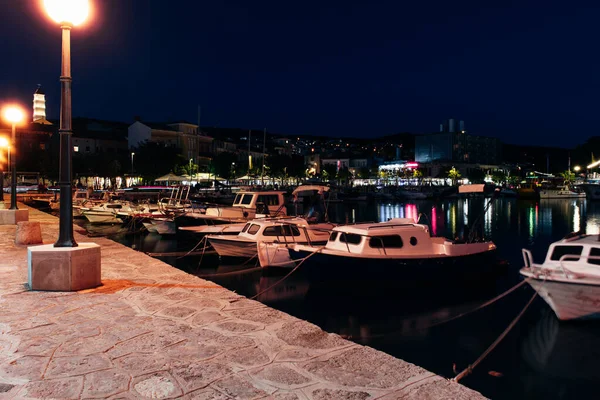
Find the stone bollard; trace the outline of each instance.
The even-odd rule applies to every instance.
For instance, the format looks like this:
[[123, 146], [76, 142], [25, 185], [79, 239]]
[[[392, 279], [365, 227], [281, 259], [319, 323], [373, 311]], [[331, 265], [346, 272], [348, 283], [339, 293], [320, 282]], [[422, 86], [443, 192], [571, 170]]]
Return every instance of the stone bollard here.
[[24, 222], [18, 222], [17, 225], [15, 240], [15, 244], [20, 245], [24, 245], [41, 244], [43, 243], [41, 231], [41, 227], [39, 222], [32, 222], [26, 221]]

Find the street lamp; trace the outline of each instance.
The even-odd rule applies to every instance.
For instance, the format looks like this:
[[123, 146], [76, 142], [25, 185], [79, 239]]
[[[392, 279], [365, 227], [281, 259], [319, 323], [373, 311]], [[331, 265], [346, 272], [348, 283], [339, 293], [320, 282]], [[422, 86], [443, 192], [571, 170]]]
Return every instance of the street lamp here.
[[59, 237], [54, 247], [77, 247], [73, 234], [72, 197], [72, 128], [71, 83], [70, 32], [73, 26], [79, 25], [85, 21], [89, 13], [90, 5], [88, 0], [44, 0], [44, 5], [49, 16], [60, 25], [62, 32], [62, 57], [60, 81], [61, 85], [61, 110], [59, 131], [60, 135], [60, 196]]
[[579, 172], [581, 169], [581, 167], [579, 166], [575, 166], [574, 169], [575, 172]]
[[10, 210], [17, 210], [16, 199], [16, 182], [17, 178], [16, 163], [16, 125], [22, 122], [24, 115], [23, 111], [18, 106], [8, 106], [3, 109], [4, 119], [11, 123], [12, 129], [12, 140], [9, 149], [11, 168], [11, 201]]
[[135, 152], [131, 152], [131, 173], [132, 177], [134, 173], [134, 158]]
[[0, 173], [0, 203], [2, 203], [2, 209], [4, 206], [4, 170], [5, 172], [4, 164], [4, 160], [2, 152], [2, 148], [9, 148], [9, 140], [3, 137], [0, 137], [0, 168], [1, 166]]

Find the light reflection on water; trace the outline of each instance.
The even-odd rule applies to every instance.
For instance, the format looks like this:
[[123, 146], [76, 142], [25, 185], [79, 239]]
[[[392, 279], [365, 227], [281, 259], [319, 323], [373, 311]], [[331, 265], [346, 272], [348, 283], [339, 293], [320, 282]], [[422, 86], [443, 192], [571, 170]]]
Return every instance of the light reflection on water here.
[[[261, 295], [258, 300], [296, 316], [310, 321], [328, 331], [342, 334], [361, 343], [369, 345], [448, 377], [453, 376], [452, 366], [455, 362], [459, 369], [473, 362], [496, 338], [521, 309], [532, 292], [529, 287], [525, 287], [493, 306], [451, 323], [429, 328], [433, 324], [469, 309], [520, 281], [518, 270], [522, 264], [521, 247], [531, 249], [535, 260], [543, 258], [549, 244], [578, 229], [593, 235], [600, 232], [600, 204], [577, 200], [520, 201], [515, 199], [498, 199], [484, 212], [488, 199], [469, 198], [443, 201], [413, 201], [398, 203], [336, 205], [329, 212], [335, 222], [385, 221], [391, 218], [412, 218], [430, 226], [433, 235], [454, 238], [466, 237], [473, 230], [496, 243], [500, 257], [510, 263], [494, 281], [482, 282], [477, 291], [466, 291], [454, 282], [441, 289], [430, 289], [424, 286], [401, 292], [381, 293], [366, 290], [362, 283], [342, 281], [336, 288], [312, 281], [300, 270], [272, 290]], [[538, 299], [514, 330], [464, 383], [491, 398], [591, 398], [596, 396], [596, 379], [600, 377], [600, 362], [585, 353], [590, 349], [600, 348], [600, 325], [592, 323], [576, 324], [559, 323], [543, 301]], [[212, 280], [244, 295], [251, 296], [270, 286], [281, 278], [258, 271]], [[139, 235], [132, 239], [116, 239], [143, 251], [160, 252], [189, 250], [195, 243], [152, 235]], [[200, 267], [198, 257], [179, 259], [171, 257], [163, 260], [190, 272], [202, 275], [229, 272], [241, 267], [220, 265], [217, 257], [206, 257]], [[577, 372], [581, 367], [574, 361], [585, 358], [587, 371]], [[569, 336], [585, 339], [585, 346], [568, 340]], [[503, 377], [497, 378], [487, 375], [490, 370], [502, 372]], [[566, 354], [572, 362], [561, 365]]]

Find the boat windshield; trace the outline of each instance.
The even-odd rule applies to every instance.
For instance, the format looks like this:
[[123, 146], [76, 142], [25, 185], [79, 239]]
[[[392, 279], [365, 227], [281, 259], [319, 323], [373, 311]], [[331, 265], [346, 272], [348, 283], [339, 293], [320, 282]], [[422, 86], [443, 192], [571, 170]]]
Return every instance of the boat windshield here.
[[[581, 254], [583, 250], [583, 246], [577, 245], [578, 246], [569, 245], [567, 246], [555, 246], [553, 252], [551, 256], [551, 260], [556, 261], [562, 260], [563, 261], [578, 261]], [[561, 257], [566, 256], [563, 258]]]

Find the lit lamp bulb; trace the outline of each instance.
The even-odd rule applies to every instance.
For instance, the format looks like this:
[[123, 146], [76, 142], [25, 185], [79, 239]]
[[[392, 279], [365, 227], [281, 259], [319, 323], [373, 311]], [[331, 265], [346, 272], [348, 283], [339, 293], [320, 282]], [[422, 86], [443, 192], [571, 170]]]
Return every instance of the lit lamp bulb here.
[[47, 13], [51, 19], [60, 24], [66, 24], [74, 26], [77, 26], [83, 23], [87, 18], [90, 11], [90, 5], [89, 0], [44, 0], [44, 5]]
[[0, 140], [0, 148], [7, 147], [9, 146], [9, 142], [7, 138], [1, 137]]
[[17, 124], [21, 122], [22, 121], [24, 117], [24, 113], [19, 108], [10, 106], [12, 107], [6, 107], [3, 111], [3, 115], [5, 120], [6, 120], [12, 124]]

